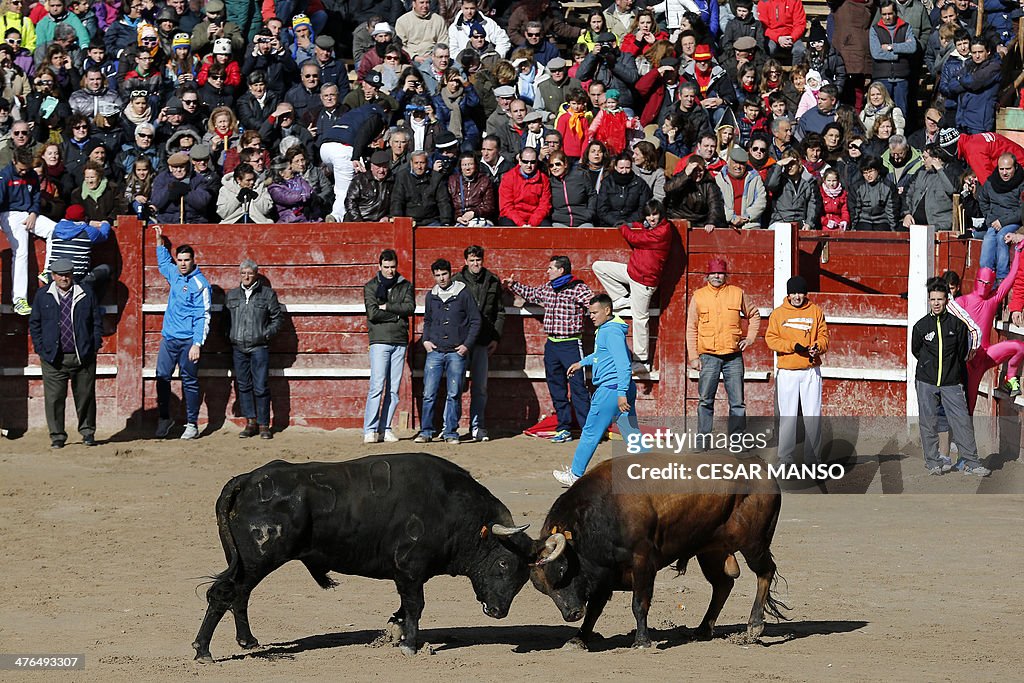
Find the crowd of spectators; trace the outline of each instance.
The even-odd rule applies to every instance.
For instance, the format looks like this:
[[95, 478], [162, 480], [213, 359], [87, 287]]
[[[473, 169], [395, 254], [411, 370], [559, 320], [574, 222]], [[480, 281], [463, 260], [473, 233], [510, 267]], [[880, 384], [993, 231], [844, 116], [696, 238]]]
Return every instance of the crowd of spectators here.
[[[990, 177], [978, 177], [961, 161], [964, 137], [993, 132], [997, 106], [1018, 103], [1015, 34], [1024, 1], [986, 0], [981, 18], [971, 0], [830, 0], [827, 21], [809, 20], [799, 0], [616, 0], [574, 17], [550, 0], [392, 0], [388, 1], [272, 0], [76, 0], [1, 0], [3, 92], [0, 101], [0, 168], [11, 167], [19, 148], [31, 149], [31, 169], [8, 172], [8, 182], [38, 184], [38, 204], [12, 206], [8, 187], [0, 198], [0, 216], [19, 211], [59, 222], [70, 206], [83, 206], [87, 223], [130, 212], [159, 223], [377, 221], [408, 215], [421, 225], [616, 226], [644, 220], [643, 208], [652, 198], [663, 202], [666, 216], [709, 230], [765, 228], [776, 222], [797, 222], [806, 230], [901, 230], [915, 222], [950, 229], [956, 192], [981, 233], [990, 228], [982, 205]], [[11, 242], [27, 243], [32, 224], [1, 220]]]

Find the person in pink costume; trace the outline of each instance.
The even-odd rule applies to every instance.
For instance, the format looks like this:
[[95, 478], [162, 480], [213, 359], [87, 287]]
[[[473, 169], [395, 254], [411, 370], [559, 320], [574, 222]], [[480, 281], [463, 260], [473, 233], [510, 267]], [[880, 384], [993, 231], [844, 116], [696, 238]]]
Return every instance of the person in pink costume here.
[[965, 310], [981, 329], [980, 347], [975, 355], [968, 363], [967, 399], [969, 412], [973, 415], [981, 379], [988, 370], [1008, 360], [1007, 384], [1013, 386], [1009, 378], [1016, 379], [1024, 358], [1024, 341], [1009, 340], [991, 344], [990, 333], [997, 310], [1000, 304], [1011, 291], [1020, 265], [1021, 252], [1024, 248], [1024, 235], [1013, 234], [1006, 237], [1006, 242], [1016, 244], [1014, 258], [1008, 275], [1000, 284], [999, 288], [993, 293], [992, 284], [995, 280], [995, 272], [989, 268], [980, 268], [976, 275], [974, 292], [957, 298], [956, 302]]

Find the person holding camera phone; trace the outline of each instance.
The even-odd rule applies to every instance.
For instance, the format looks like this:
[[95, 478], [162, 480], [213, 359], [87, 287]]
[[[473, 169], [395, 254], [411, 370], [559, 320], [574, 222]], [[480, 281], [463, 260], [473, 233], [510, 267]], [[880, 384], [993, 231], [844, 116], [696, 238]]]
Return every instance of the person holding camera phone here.
[[191, 41], [192, 50], [195, 54], [205, 56], [212, 48], [216, 40], [223, 38], [229, 39], [231, 43], [231, 48], [234, 53], [239, 53], [246, 47], [246, 39], [238, 25], [226, 19], [226, 10], [223, 0], [209, 0], [204, 9], [206, 15], [204, 20], [196, 25], [192, 32]]
[[246, 54], [242, 69], [243, 75], [247, 77], [255, 71], [261, 71], [264, 75], [267, 90], [282, 99], [290, 84], [298, 81], [299, 68], [287, 50], [283, 49], [278, 38], [274, 37], [269, 28], [263, 28], [256, 36], [252, 50]]

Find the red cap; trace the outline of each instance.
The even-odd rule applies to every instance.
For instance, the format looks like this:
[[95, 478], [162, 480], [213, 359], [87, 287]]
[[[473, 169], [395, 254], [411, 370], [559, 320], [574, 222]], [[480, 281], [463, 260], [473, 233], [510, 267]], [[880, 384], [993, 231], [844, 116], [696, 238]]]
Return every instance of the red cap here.
[[85, 206], [78, 204], [73, 204], [67, 207], [65, 217], [66, 219], [74, 222], [80, 222], [85, 220], [86, 216]]
[[713, 55], [710, 46], [706, 44], [701, 44], [697, 46], [693, 57], [695, 61], [710, 61], [713, 57]]
[[715, 273], [727, 273], [727, 262], [722, 257], [713, 257], [708, 262], [706, 271], [708, 274]]

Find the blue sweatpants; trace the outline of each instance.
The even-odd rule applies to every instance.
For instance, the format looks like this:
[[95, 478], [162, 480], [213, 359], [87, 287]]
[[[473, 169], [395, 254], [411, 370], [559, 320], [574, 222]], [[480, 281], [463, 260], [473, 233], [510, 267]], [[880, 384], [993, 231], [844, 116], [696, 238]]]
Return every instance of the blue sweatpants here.
[[618, 397], [617, 388], [598, 387], [591, 399], [589, 412], [579, 441], [576, 448], [572, 465], [572, 472], [579, 477], [583, 475], [599, 444], [602, 437], [613, 422], [617, 422], [622, 438], [627, 441], [631, 433], [639, 433], [636, 420], [636, 385], [631, 382], [626, 394], [630, 407], [629, 413], [620, 413], [618, 406]]

